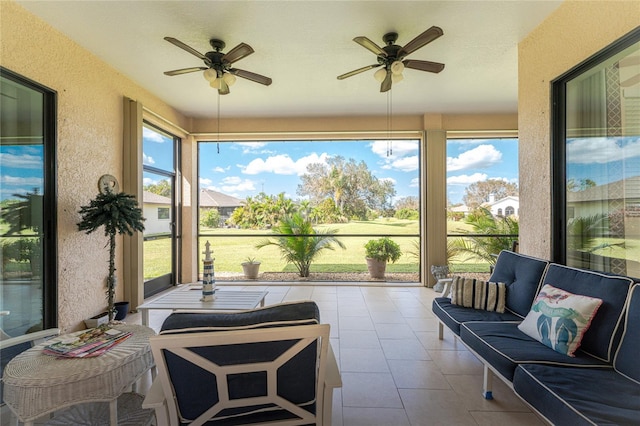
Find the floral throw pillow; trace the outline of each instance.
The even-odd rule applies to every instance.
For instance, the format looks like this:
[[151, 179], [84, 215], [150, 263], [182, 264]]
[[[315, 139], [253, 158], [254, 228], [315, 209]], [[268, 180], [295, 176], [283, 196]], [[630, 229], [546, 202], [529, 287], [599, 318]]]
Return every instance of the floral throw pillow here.
[[602, 303], [601, 299], [570, 293], [547, 284], [542, 287], [530, 311], [518, 328], [524, 333], [558, 352], [572, 357], [580, 345], [582, 339], [598, 309]]
[[506, 283], [487, 282], [477, 279], [455, 276], [452, 277], [451, 296], [451, 303], [457, 305], [472, 308], [498, 312], [499, 313], [504, 313], [506, 300]]

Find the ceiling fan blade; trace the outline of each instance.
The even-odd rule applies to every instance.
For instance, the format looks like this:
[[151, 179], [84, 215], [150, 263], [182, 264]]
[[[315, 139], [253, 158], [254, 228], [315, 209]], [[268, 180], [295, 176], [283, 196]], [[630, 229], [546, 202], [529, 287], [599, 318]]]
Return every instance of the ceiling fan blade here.
[[386, 92], [390, 90], [392, 85], [392, 73], [389, 69], [385, 78], [381, 84], [381, 87], [380, 92]]
[[372, 64], [346, 73], [341, 75], [337, 77], [338, 80], [342, 80], [347, 78], [377, 67], [382, 66], [382, 64]]
[[220, 79], [220, 87], [218, 90], [219, 94], [221, 95], [225, 95], [230, 93], [229, 87], [227, 83], [222, 79]]
[[416, 37], [399, 50], [398, 57], [402, 58], [406, 56], [443, 35], [442, 29], [436, 26], [431, 27]]
[[387, 53], [379, 46], [368, 38], [364, 36], [360, 36], [353, 38], [353, 42], [354, 41], [377, 55], [387, 56]]
[[241, 43], [232, 49], [222, 57], [222, 61], [230, 64], [235, 62], [255, 52], [252, 47], [245, 43]]
[[444, 68], [445, 64], [435, 62], [418, 60], [404, 60], [403, 63], [407, 69], [408, 68], [424, 71], [435, 73], [441, 72]]
[[182, 74], [200, 71], [203, 71], [207, 69], [207, 67], [193, 67], [189, 68], [186, 68], [168, 71], [164, 72], [165, 75], [170, 76], [180, 75]]
[[231, 68], [233, 69], [229, 69], [229, 72], [234, 75], [268, 86], [272, 83], [272, 79], [268, 77], [248, 71], [235, 68]]
[[204, 55], [189, 46], [178, 40], [172, 37], [164, 37], [164, 41], [165, 40], [186, 51], [196, 56], [201, 59], [206, 61], [207, 59]]
[[640, 83], [640, 74], [636, 74], [636, 75], [626, 80], [621, 82], [620, 85], [622, 87], [629, 87], [634, 85]]

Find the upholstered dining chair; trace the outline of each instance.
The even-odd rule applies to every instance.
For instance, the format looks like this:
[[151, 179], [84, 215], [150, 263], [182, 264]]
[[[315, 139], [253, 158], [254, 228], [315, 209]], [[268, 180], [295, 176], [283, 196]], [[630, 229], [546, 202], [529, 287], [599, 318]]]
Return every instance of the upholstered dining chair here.
[[261, 424], [296, 425], [331, 425], [333, 389], [342, 385], [336, 361], [329, 343], [329, 324], [320, 324], [317, 305], [310, 301], [274, 305], [249, 311], [233, 313], [174, 313], [167, 318], [159, 335], [149, 338], [157, 369], [157, 375], [142, 407], [156, 409], [157, 424], [176, 425], [232, 425]]

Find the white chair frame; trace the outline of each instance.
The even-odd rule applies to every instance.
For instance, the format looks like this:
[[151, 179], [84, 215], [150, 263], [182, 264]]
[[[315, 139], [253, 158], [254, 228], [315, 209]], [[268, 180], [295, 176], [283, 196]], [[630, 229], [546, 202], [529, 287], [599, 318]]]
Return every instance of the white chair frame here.
[[[158, 424], [175, 426], [179, 424], [178, 411], [163, 352], [166, 350], [216, 375], [217, 386], [219, 401], [190, 423], [191, 426], [200, 426], [224, 409], [249, 405], [273, 404], [294, 414], [300, 418], [268, 423], [272, 425], [293, 425], [306, 424], [331, 425], [333, 389], [342, 386], [341, 379], [335, 357], [329, 343], [329, 324], [316, 324], [257, 329], [158, 335], [150, 338], [150, 342], [157, 368], [157, 376], [143, 403], [143, 408], [155, 408]], [[316, 411], [315, 415], [277, 395], [277, 369], [314, 341], [317, 341], [318, 349], [316, 380]], [[275, 360], [269, 362], [220, 366], [184, 348], [199, 346], [213, 346], [278, 341], [291, 339], [301, 339], [297, 343]], [[227, 375], [258, 371], [267, 371], [267, 395], [230, 401], [228, 393]]]

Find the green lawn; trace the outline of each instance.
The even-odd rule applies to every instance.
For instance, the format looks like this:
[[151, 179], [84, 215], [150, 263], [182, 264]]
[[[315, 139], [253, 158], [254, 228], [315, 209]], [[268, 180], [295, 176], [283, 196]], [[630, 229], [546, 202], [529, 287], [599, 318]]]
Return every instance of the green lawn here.
[[[278, 248], [271, 246], [256, 250], [255, 245], [260, 241], [268, 237], [270, 231], [230, 229], [201, 229], [202, 233], [212, 232], [217, 236], [204, 236], [200, 238], [198, 266], [202, 268], [201, 259], [205, 244], [208, 240], [214, 253], [216, 272], [242, 273], [241, 263], [249, 256], [261, 262], [261, 272], [296, 272], [295, 266], [283, 262]], [[321, 230], [334, 229], [336, 234], [369, 234], [386, 235], [399, 234], [407, 235], [390, 237], [400, 245], [403, 255], [395, 264], [390, 263], [386, 269], [390, 272], [418, 272], [419, 268], [418, 260], [411, 252], [415, 251], [414, 243], [418, 238], [412, 235], [419, 234], [419, 222], [414, 220], [379, 219], [372, 221], [355, 221], [344, 224], [318, 225], [316, 229]], [[311, 272], [367, 272], [364, 251], [364, 246], [367, 241], [378, 237], [363, 236], [349, 237], [345, 236], [340, 238], [346, 247], [346, 251], [339, 248], [322, 253], [311, 266]], [[145, 241], [145, 279], [167, 272], [167, 265], [169, 245], [169, 240]], [[471, 259], [453, 259], [452, 270], [456, 272], [488, 272], [489, 266], [485, 263], [479, 263]], [[462, 222], [449, 222], [449, 233], [456, 233], [470, 228]]]

